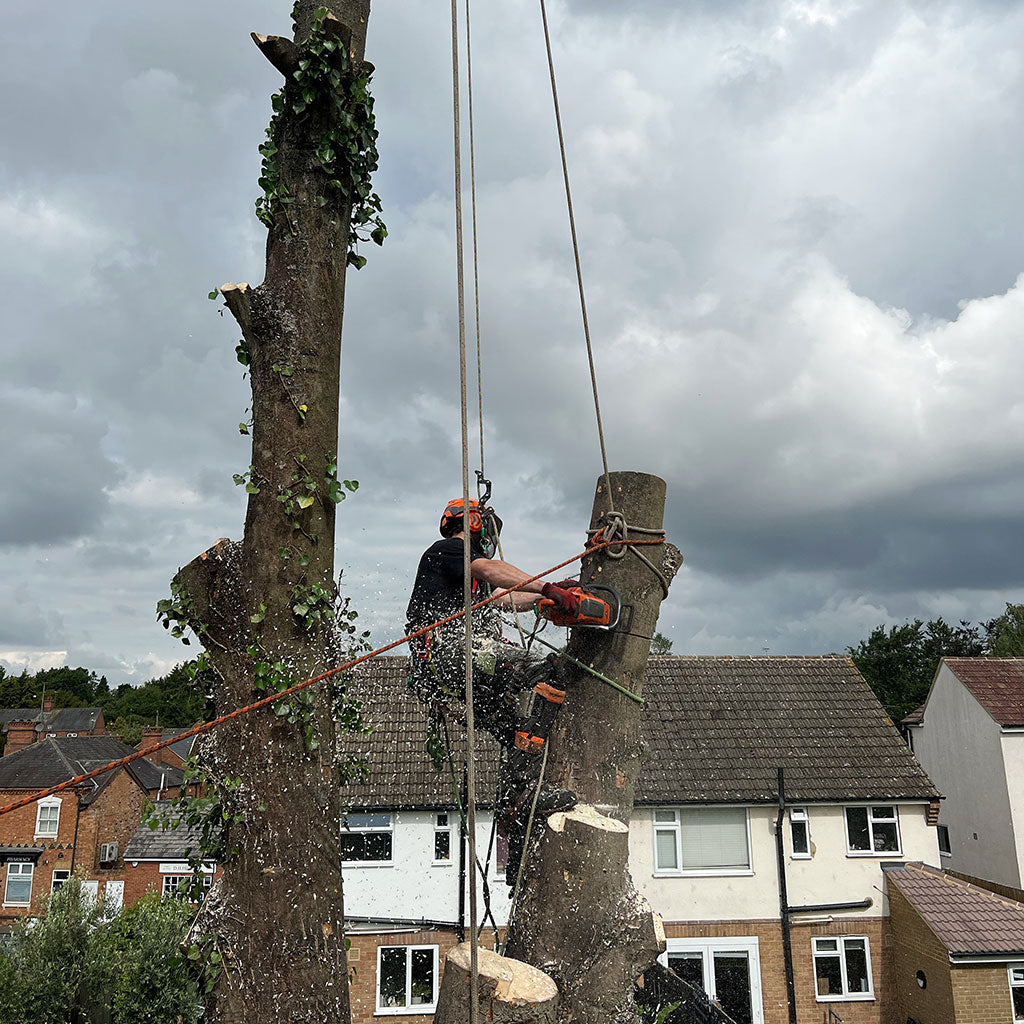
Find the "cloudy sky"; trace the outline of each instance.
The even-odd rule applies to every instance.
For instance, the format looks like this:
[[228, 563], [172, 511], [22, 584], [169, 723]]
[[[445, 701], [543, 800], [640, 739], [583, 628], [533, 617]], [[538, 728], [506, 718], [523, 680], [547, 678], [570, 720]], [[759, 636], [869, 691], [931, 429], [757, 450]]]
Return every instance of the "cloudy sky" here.
[[[1024, 232], [1024, 4], [1018, 0], [549, 0], [611, 467], [655, 472], [668, 480], [667, 529], [687, 558], [660, 621], [678, 653], [821, 653], [855, 644], [876, 624], [914, 616], [983, 619], [1024, 598]], [[154, 607], [175, 571], [220, 536], [240, 536], [244, 501], [230, 477], [250, 462], [238, 426], [249, 400], [233, 351], [238, 331], [205, 294], [225, 280], [261, 281], [264, 231], [253, 215], [260, 142], [279, 77], [253, 47], [247, 32], [288, 32], [288, 0], [54, 3], [8, 0], [0, 17], [8, 43], [0, 70], [0, 337], [3, 440], [0, 450], [0, 660], [10, 668], [82, 663], [119, 682], [159, 674], [187, 654], [156, 625]], [[391, 237], [349, 281], [342, 362], [342, 474], [362, 482], [339, 516], [339, 570], [375, 640], [397, 637], [418, 554], [433, 540], [439, 508], [460, 488], [448, 4], [441, 0], [374, 0], [369, 36], [382, 159], [377, 181]], [[480, 219], [487, 458], [509, 558], [534, 572], [579, 550], [600, 468], [536, 0], [474, 5], [474, 74]]]

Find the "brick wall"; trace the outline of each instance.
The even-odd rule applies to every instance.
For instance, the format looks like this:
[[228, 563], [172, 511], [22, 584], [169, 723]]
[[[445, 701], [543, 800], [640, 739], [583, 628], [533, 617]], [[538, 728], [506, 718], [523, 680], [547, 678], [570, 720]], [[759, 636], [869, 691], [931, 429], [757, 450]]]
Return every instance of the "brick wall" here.
[[[1007, 969], [1005, 964], [956, 965], [951, 968], [954, 1008], [956, 1024], [1012, 1024], [1013, 1017]], [[930, 1024], [923, 1020], [920, 1024]]]
[[[961, 1019], [955, 1015], [953, 992], [948, 952], [898, 889], [893, 885], [888, 885], [888, 894], [890, 915], [885, 944], [885, 1018], [902, 1023], [911, 1017], [923, 1024], [950, 1024]], [[923, 973], [926, 985], [922, 989], [917, 980], [918, 971]]]
[[[125, 880], [124, 899], [125, 906], [130, 906], [148, 893], [161, 893], [162, 889], [164, 874], [160, 872], [160, 862], [146, 861], [135, 862], [129, 861], [124, 865], [123, 876]], [[221, 865], [216, 865], [212, 878], [214, 882], [223, 874]]]
[[[883, 1024], [881, 1003], [882, 985], [882, 918], [847, 918], [829, 922], [804, 924], [795, 922], [791, 929], [791, 939], [798, 1020], [813, 1022], [820, 1020], [830, 1004], [847, 1024]], [[670, 938], [752, 937], [758, 939], [763, 1007], [765, 1024], [789, 1024], [781, 923], [777, 920], [752, 921], [732, 921], [665, 923], [666, 935]], [[868, 1001], [842, 1001], [823, 1003], [817, 1002], [811, 938], [831, 935], [866, 935], [869, 941], [875, 999]]]

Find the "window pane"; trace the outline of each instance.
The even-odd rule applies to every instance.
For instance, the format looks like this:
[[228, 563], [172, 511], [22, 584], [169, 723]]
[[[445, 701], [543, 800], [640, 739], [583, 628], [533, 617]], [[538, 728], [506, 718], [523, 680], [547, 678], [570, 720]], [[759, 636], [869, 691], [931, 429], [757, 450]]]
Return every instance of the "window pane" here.
[[380, 965], [378, 981], [379, 1003], [380, 1007], [404, 1007], [406, 1003], [406, 966], [407, 946], [381, 947], [380, 956]]
[[809, 852], [809, 846], [807, 826], [807, 821], [791, 821], [792, 841], [793, 854], [805, 854]]
[[875, 852], [894, 852], [899, 850], [897, 827], [895, 822], [876, 822], [872, 824], [873, 846]]
[[817, 990], [818, 996], [833, 995], [842, 995], [842, 979], [840, 961], [838, 956], [819, 956], [815, 956], [815, 967]]
[[1011, 983], [1015, 985], [1019, 984], [1024, 985], [1024, 968], [1015, 968], [1017, 967], [1011, 969]]
[[868, 828], [868, 814], [866, 808], [846, 808], [846, 815], [849, 850], [871, 851]]
[[359, 861], [365, 859], [363, 855], [364, 847], [364, 833], [343, 833], [341, 837], [341, 857], [342, 861]]
[[894, 807], [890, 806], [878, 806], [871, 808], [872, 816], [874, 820], [885, 819], [890, 819], [895, 820], [896, 817]]
[[41, 805], [38, 810], [37, 831], [40, 834], [51, 835], [57, 835], [59, 812], [59, 805]]
[[752, 1014], [749, 963], [747, 953], [715, 953], [713, 960], [716, 999], [735, 1024], [752, 1024]]
[[678, 862], [676, 853], [675, 834], [674, 830], [657, 830], [655, 834], [656, 850], [655, 858], [657, 869], [669, 870], [678, 868]]
[[1011, 989], [1012, 993], [1014, 1021], [1024, 1020], [1024, 988], [1015, 987]]
[[694, 988], [704, 991], [703, 958], [701, 952], [692, 952], [688, 953], [668, 953], [668, 963], [673, 972]]
[[451, 858], [451, 836], [448, 830], [435, 832], [434, 847], [434, 861], [449, 861]]
[[345, 819], [345, 823], [348, 828], [379, 828], [390, 829], [391, 825], [391, 817], [390, 813], [381, 813], [370, 813], [348, 814]]
[[390, 832], [382, 833], [365, 833], [364, 859], [370, 861], [390, 861], [392, 852], [392, 837]]
[[447, 827], [449, 823], [447, 811], [436, 815], [436, 825], [440, 827]]
[[744, 869], [749, 867], [746, 812], [744, 808], [723, 807], [719, 808], [688, 808], [680, 811], [681, 831], [681, 864], [684, 869], [720, 869], [733, 868]]
[[836, 951], [838, 948], [838, 940], [826, 939], [815, 939], [815, 952], [821, 952]]
[[674, 823], [676, 820], [675, 812], [671, 810], [655, 810], [654, 815], [654, 820], [657, 822], [661, 822]]
[[426, 1005], [434, 1002], [434, 949], [413, 949], [411, 957], [411, 1005]]
[[951, 854], [948, 826], [940, 825], [937, 828], [938, 847], [941, 853]]
[[8, 866], [8, 874], [4, 902], [26, 904], [30, 903], [31, 893], [33, 864], [11, 863]]
[[868, 973], [866, 953], [863, 940], [847, 940], [845, 944], [845, 954], [849, 992], [854, 993], [870, 992], [870, 981]]

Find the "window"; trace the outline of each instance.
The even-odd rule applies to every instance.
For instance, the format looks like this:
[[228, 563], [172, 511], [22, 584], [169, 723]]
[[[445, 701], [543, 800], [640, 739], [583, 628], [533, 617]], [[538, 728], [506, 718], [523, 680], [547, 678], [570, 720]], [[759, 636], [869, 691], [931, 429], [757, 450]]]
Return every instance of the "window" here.
[[941, 824], [937, 826], [937, 837], [940, 854], [944, 856], [951, 856], [951, 848], [948, 827]]
[[747, 813], [744, 807], [698, 807], [674, 809], [654, 809], [654, 858], [656, 874], [678, 874], [697, 873], [730, 874], [750, 871], [750, 864]]
[[685, 981], [718, 1002], [735, 1024], [763, 1024], [764, 1018], [760, 982], [760, 969], [758, 939], [753, 937], [668, 939], [666, 951], [657, 959]]
[[818, 1001], [855, 1000], [873, 999], [869, 945], [867, 936], [816, 938], [812, 940], [817, 996]]
[[64, 869], [55, 869], [52, 875], [51, 892], [56, 892], [69, 879], [71, 874], [70, 870]]
[[352, 813], [347, 815], [342, 832], [341, 839], [342, 861], [361, 863], [392, 863], [392, 815], [386, 811], [375, 813]]
[[893, 806], [871, 806], [869, 807], [849, 807], [845, 809], [848, 847], [848, 853], [853, 854], [872, 855], [882, 853], [901, 853], [897, 808]]
[[438, 946], [378, 946], [377, 996], [377, 1012], [397, 1014], [404, 1013], [432, 1013], [435, 1009], [437, 994], [437, 977]]
[[[173, 896], [185, 898], [190, 897], [195, 878], [194, 874], [169, 874], [163, 876], [161, 895], [165, 897]], [[204, 874], [199, 882], [205, 891], [212, 886], [212, 875]]]
[[7, 875], [4, 899], [4, 906], [29, 906], [31, 901], [32, 880], [34, 868], [34, 864], [30, 862], [9, 862], [7, 868]]
[[1016, 965], [1008, 968], [1010, 990], [1014, 1022], [1024, 1022], [1024, 965]]
[[809, 858], [811, 855], [809, 835], [809, 823], [806, 808], [798, 807], [791, 807], [789, 813], [792, 848], [792, 857], [797, 858]]
[[452, 864], [452, 856], [451, 829], [449, 823], [449, 816], [447, 812], [436, 813], [434, 836], [433, 863], [438, 864]]
[[57, 837], [58, 828], [60, 809], [60, 800], [46, 800], [38, 803], [35, 831], [35, 837]]

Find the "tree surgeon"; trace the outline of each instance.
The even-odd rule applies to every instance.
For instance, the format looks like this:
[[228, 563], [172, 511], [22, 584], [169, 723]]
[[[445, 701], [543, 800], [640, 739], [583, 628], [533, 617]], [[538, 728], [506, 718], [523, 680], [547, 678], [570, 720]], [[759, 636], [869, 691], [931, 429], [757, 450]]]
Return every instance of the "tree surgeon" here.
[[[530, 574], [496, 556], [502, 521], [485, 502], [469, 501], [470, 569], [474, 596], [489, 587], [496, 601], [474, 613], [473, 702], [476, 721], [498, 741], [506, 753], [497, 807], [503, 829], [509, 837], [508, 875], [513, 876], [525, 835], [526, 814], [539, 774], [544, 742], [566, 693], [558, 686], [559, 668], [555, 657], [536, 659], [524, 648], [502, 638], [498, 608], [514, 611], [533, 609], [541, 597], [563, 616], [577, 615], [581, 604], [577, 582], [570, 580], [554, 583], [528, 582]], [[441, 537], [422, 554], [407, 611], [407, 632], [413, 632], [459, 612], [463, 608], [464, 534], [463, 499], [452, 499], [443, 510], [439, 526]], [[410, 686], [427, 706], [434, 722], [446, 712], [460, 718], [464, 711], [464, 627], [461, 619], [436, 627], [410, 643]], [[578, 799], [572, 791], [543, 785], [536, 809], [541, 815], [572, 808]], [[531, 709], [525, 713], [520, 705], [524, 694], [530, 694]]]

